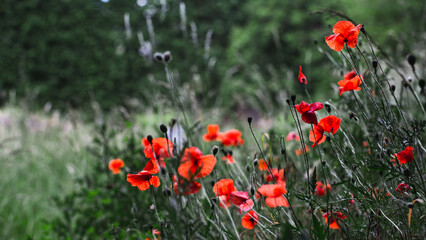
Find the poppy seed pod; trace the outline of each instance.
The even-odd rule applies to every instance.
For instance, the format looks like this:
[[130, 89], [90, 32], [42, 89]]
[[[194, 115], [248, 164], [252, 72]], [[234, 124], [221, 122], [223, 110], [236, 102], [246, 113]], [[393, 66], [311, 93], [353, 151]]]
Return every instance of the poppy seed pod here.
[[287, 98], [286, 101], [287, 104], [290, 105], [290, 99]]
[[161, 124], [160, 127], [160, 131], [164, 133], [167, 133], [167, 129], [168, 130], [166, 125], [165, 124]]
[[152, 145], [153, 137], [150, 135], [148, 135], [147, 138], [148, 142]]
[[167, 173], [167, 172], [166, 168], [162, 168], [164, 167], [160, 168], [161, 169], [161, 173], [162, 175], [166, 175]]
[[159, 53], [158, 52], [154, 53], [154, 56], [153, 56], [155, 60], [159, 62], [163, 62], [164, 61], [164, 57], [162, 53]]
[[167, 63], [171, 61], [172, 60], [172, 56], [170, 52], [171, 51], [166, 51], [165, 53], [164, 51], [163, 58], [164, 56], [164, 61]]
[[249, 172], [251, 171], [251, 169], [249, 165], [246, 166], [246, 171]]
[[255, 194], [255, 190], [251, 185], [250, 190], [251, 195], [254, 195]]
[[394, 93], [396, 88], [395, 85], [391, 85], [390, 88], [391, 93]]
[[218, 154], [219, 147], [218, 146], [214, 146], [212, 150], [213, 155], [216, 156], [217, 152]]
[[415, 66], [414, 65], [416, 62], [416, 57], [414, 55], [410, 54], [407, 56], [407, 60], [408, 62], [411, 66]]
[[248, 117], [247, 121], [248, 119], [248, 121], [249, 126], [252, 122], [253, 118], [252, 117]]
[[295, 94], [291, 94], [291, 98], [293, 105], [295, 104], [296, 96]]
[[282, 148], [281, 150], [281, 154], [284, 155], [286, 154], [286, 149]]
[[402, 82], [403, 87], [406, 88], [408, 87], [408, 82], [404, 80]]
[[378, 65], [378, 61], [377, 60], [373, 60], [372, 63], [373, 68], [376, 69]]
[[168, 197], [172, 194], [171, 193], [170, 189], [166, 188], [163, 192], [164, 196]]

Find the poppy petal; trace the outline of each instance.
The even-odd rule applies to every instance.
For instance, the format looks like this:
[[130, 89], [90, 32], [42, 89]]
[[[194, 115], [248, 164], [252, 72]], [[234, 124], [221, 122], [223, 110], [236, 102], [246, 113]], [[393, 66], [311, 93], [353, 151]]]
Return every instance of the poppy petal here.
[[212, 155], [208, 155], [201, 157], [202, 165], [202, 166], [201, 170], [198, 176], [200, 177], [204, 177], [210, 174], [212, 171], [217, 161], [215, 157]]
[[347, 35], [355, 26], [352, 22], [348, 21], [339, 21], [334, 25], [333, 29], [333, 33], [338, 34], [340, 34], [339, 33], [344, 35], [347, 36]]
[[338, 52], [342, 50], [344, 46], [344, 37], [340, 34], [336, 34], [328, 36], [325, 39], [326, 44], [332, 49], [335, 51], [339, 51]]

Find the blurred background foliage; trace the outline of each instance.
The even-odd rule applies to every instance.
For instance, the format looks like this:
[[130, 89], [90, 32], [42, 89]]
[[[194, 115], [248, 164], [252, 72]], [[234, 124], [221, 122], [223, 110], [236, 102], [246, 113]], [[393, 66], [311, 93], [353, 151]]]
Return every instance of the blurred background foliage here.
[[[290, 91], [304, 93], [303, 89], [296, 90], [298, 66], [302, 65], [308, 79], [310, 91], [320, 99], [326, 96], [330, 79], [338, 80], [338, 76], [331, 76], [331, 68], [325, 55], [319, 52], [317, 47], [325, 49], [324, 37], [330, 34], [332, 24], [344, 18], [322, 10], [329, 9], [349, 15], [356, 23], [365, 24], [367, 31], [380, 46], [386, 46], [387, 55], [401, 59], [416, 49], [410, 49], [411, 43], [424, 39], [425, 1], [378, 0], [284, 1], [280, 0], [260, 1], [255, 0], [203, 1], [153, 0], [126, 1], [110, 0], [63, 0], [53, 1], [31, 0], [20, 1], [4, 0], [0, 12], [1, 19], [0, 62], [0, 95], [3, 103], [11, 93], [26, 99], [30, 107], [38, 108], [49, 102], [59, 109], [74, 108], [85, 109], [89, 101], [97, 101], [104, 110], [119, 105], [130, 107], [158, 108], [167, 98], [168, 91], [163, 66], [152, 61], [152, 53], [170, 50], [173, 56], [171, 64], [176, 80], [201, 108], [220, 107], [225, 110], [253, 109], [272, 111]], [[124, 18], [128, 14], [130, 27], [126, 28]]]

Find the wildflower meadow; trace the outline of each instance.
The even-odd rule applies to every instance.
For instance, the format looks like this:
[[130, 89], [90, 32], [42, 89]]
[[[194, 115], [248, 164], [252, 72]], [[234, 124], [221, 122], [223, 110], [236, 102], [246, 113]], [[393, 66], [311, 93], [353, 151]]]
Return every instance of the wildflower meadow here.
[[[29, 94], [21, 104], [8, 93], [9, 103], [0, 109], [0, 144], [3, 188], [9, 197], [0, 197], [0, 224], [5, 227], [0, 233], [9, 239], [426, 239], [426, 154], [425, 38], [424, 26], [418, 41], [407, 43], [413, 50], [404, 54], [392, 55], [399, 50], [375, 39], [387, 33], [371, 30], [377, 22], [361, 22], [351, 10], [344, 13], [330, 9], [314, 8], [308, 16], [323, 17], [328, 24], [302, 24], [297, 31], [302, 42], [305, 35], [311, 42], [303, 57], [295, 58], [285, 74], [272, 65], [250, 65], [242, 50], [236, 66], [226, 69], [220, 67], [222, 59], [214, 57], [219, 48], [214, 48], [215, 32], [198, 27], [188, 12], [195, 11], [181, 1], [136, 1], [137, 8], [145, 9], [147, 35], [132, 29], [131, 14], [125, 13], [122, 21], [123, 39], [134, 39], [141, 44], [136, 48], [118, 44], [116, 54], [138, 54], [145, 62], [144, 68], [151, 69], [146, 85], [126, 87], [126, 80], [111, 87], [105, 82], [105, 88], [126, 92], [141, 89], [143, 96], [140, 101], [131, 98], [113, 108], [99, 101], [77, 99], [63, 109], [56, 110], [48, 104], [36, 116], [28, 107], [38, 96]], [[161, 48], [160, 42], [173, 41], [167, 37], [155, 39], [155, 27], [170, 20], [186, 41], [175, 48]], [[271, 34], [278, 56], [281, 48], [291, 53], [292, 44], [282, 45], [274, 27]], [[87, 101], [88, 113], [69, 106]], [[123, 71], [135, 72], [133, 63], [130, 59], [126, 68], [116, 67]], [[100, 1], [112, 11], [115, 1]], [[222, 82], [211, 80], [223, 70]], [[233, 32], [243, 38], [249, 29]], [[322, 60], [313, 65], [313, 51]], [[272, 18], [273, 4], [264, 14]], [[92, 91], [91, 97], [104, 96], [98, 92]], [[255, 41], [267, 37], [259, 35], [251, 38]], [[309, 34], [313, 25], [317, 32]], [[41, 216], [31, 221], [32, 215]], [[184, 64], [192, 61], [191, 68]], [[184, 52], [194, 51], [196, 56]]]

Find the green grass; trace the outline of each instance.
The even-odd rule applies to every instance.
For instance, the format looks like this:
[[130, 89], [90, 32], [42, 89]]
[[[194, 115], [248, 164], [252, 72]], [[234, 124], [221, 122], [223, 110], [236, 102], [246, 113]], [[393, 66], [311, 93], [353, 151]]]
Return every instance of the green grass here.
[[0, 110], [0, 180], [1, 184], [0, 205], [0, 239], [23, 239], [27, 236], [31, 236], [37, 239], [42, 235], [45, 227], [45, 221], [59, 216], [59, 208], [54, 204], [53, 197], [67, 194], [78, 187], [74, 180], [84, 174], [94, 160], [90, 154], [85, 151], [85, 147], [90, 140], [90, 127], [77, 121], [72, 122], [68, 119], [58, 114], [31, 114], [17, 108], [7, 107]]

